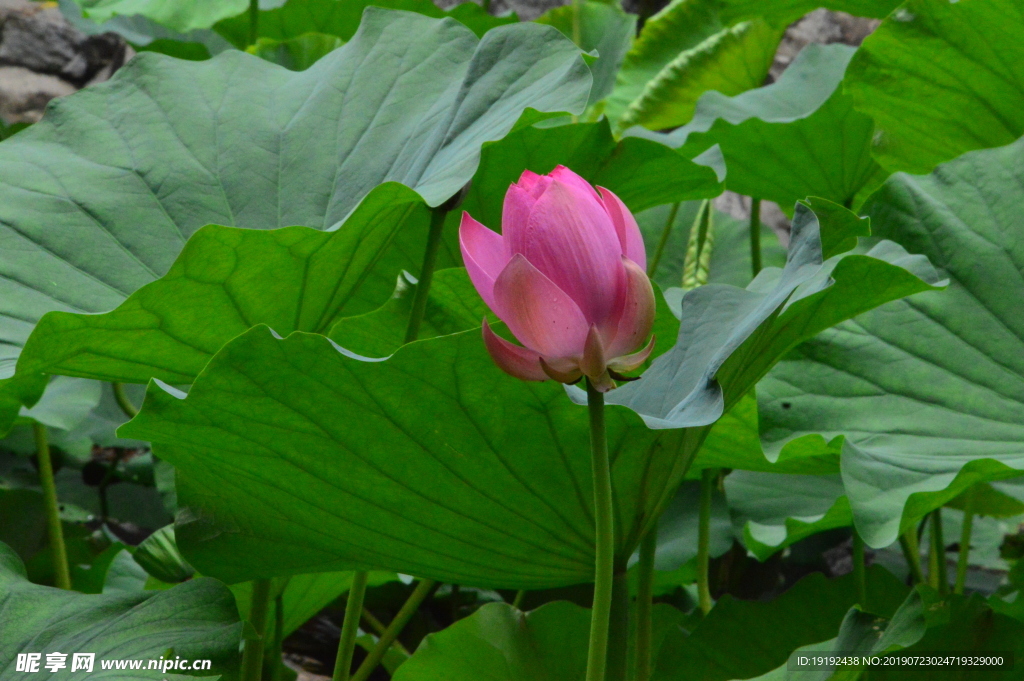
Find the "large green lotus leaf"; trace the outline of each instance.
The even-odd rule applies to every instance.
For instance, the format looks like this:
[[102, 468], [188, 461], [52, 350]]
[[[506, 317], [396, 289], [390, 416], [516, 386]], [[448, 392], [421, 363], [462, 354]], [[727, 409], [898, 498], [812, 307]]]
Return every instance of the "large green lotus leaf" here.
[[642, 30], [623, 59], [622, 65], [616, 77], [614, 88], [605, 101], [604, 113], [611, 121], [617, 121], [633, 101], [641, 95], [647, 83], [652, 80], [681, 53], [691, 49], [724, 28], [718, 18], [718, 3], [712, 0], [673, 0], [667, 6], [644, 22]]
[[[189, 236], [207, 223], [261, 229], [301, 225], [325, 230], [343, 221], [374, 187], [391, 180], [407, 185], [434, 207], [458, 191], [474, 174], [481, 144], [507, 134], [525, 110], [580, 112], [592, 80], [577, 48], [551, 27], [524, 24], [497, 28], [480, 41], [458, 22], [368, 8], [357, 36], [306, 71], [295, 73], [234, 50], [204, 62], [184, 62], [156, 55], [139, 55], [107, 82], [52, 103], [45, 120], [0, 145], [0, 244], [6, 254], [0, 274], [0, 359], [8, 369], [34, 323], [47, 311], [102, 312], [115, 308], [132, 292], [166, 273]], [[38, 376], [26, 376], [4, 385], [2, 404], [38, 398]]]
[[726, 468], [745, 471], [805, 475], [838, 475], [840, 471], [840, 457], [842, 437], [829, 444], [819, 437], [802, 438], [787, 443], [778, 456], [770, 460], [762, 448], [759, 428], [757, 399], [749, 392], [715, 423], [699, 451], [687, 475], [689, 479], [700, 479], [702, 470], [709, 468]]
[[922, 173], [969, 150], [1006, 145], [1024, 133], [1024, 8], [1018, 0], [908, 0], [865, 40], [850, 65], [844, 86], [858, 108], [873, 117], [879, 132], [874, 153], [880, 164], [889, 170]]
[[728, 474], [724, 482], [729, 508], [737, 525], [741, 528], [744, 546], [762, 562], [780, 549], [821, 531], [852, 525], [852, 516], [840, 475], [813, 475], [766, 473], [739, 470]]
[[475, 613], [441, 632], [429, 635], [410, 658], [394, 674], [395, 681], [478, 681], [482, 679], [497, 681], [582, 681], [586, 674], [590, 611], [565, 601], [554, 601], [526, 614], [506, 604], [496, 603], [485, 605]]
[[942, 293], [926, 293], [861, 316], [802, 345], [758, 386], [764, 448], [773, 456], [786, 441], [819, 433], [829, 438], [845, 434], [842, 464], [843, 481], [861, 534], [873, 547], [887, 546], [918, 517], [959, 495], [971, 483], [1017, 476], [1024, 468], [1024, 322], [1021, 310], [1024, 291], [1024, 241], [1020, 237], [1020, 217], [1024, 210], [1024, 139], [1001, 149], [973, 151], [925, 176], [895, 175], [866, 206], [879, 233], [928, 258], [950, 277], [951, 287]]
[[719, 0], [719, 10], [723, 20], [728, 23], [760, 16], [774, 24], [784, 26], [819, 7], [863, 17], [884, 18], [900, 4], [900, 0], [773, 0], [769, 3], [758, 0]]
[[[867, 232], [867, 221], [826, 200], [814, 198], [810, 204], [798, 203], [786, 265], [784, 269], [766, 268], [746, 289], [711, 284], [686, 292], [681, 301], [681, 323], [676, 347], [655, 360], [642, 380], [621, 387], [608, 395], [608, 403], [626, 405], [640, 414], [651, 428], [701, 428], [713, 423], [739, 401], [783, 354], [821, 330], [897, 298], [935, 288], [938, 276], [925, 257], [910, 255], [894, 242], [880, 241], [864, 254], [843, 254], [852, 237]], [[582, 391], [572, 387], [570, 394], [580, 402]], [[665, 297], [672, 300], [672, 290]]]
[[[298, 226], [266, 231], [207, 225], [194, 234], [164, 277], [141, 287], [113, 311], [100, 315], [56, 311], [45, 314], [30, 337], [19, 359], [19, 372], [65, 374], [111, 381], [144, 382], [153, 376], [172, 383], [188, 384], [223, 344], [258, 323], [265, 323], [282, 333], [300, 330], [325, 334], [344, 309], [358, 312], [368, 301], [382, 301], [393, 284], [383, 273], [400, 270], [404, 260], [395, 261], [395, 255], [424, 243], [424, 230], [409, 230], [409, 225], [424, 226], [427, 212], [416, 193], [402, 185], [392, 182], [373, 191], [341, 228], [327, 232]], [[411, 243], [387, 252], [398, 234], [409, 235]], [[382, 257], [392, 261], [387, 269], [377, 267]]]
[[671, 146], [682, 146], [681, 153], [690, 159], [714, 144], [720, 145], [727, 169], [726, 187], [738, 193], [775, 201], [786, 210], [798, 200], [811, 196], [819, 196], [849, 206], [867, 182], [882, 172], [871, 156], [871, 143], [874, 130], [871, 118], [853, 109], [852, 101], [840, 88], [846, 66], [855, 51], [851, 46], [835, 45], [807, 45], [775, 83], [730, 98], [717, 91], [706, 92], [698, 102], [693, 121], [661, 139]]
[[[535, 22], [553, 26], [558, 29], [567, 37], [575, 41], [574, 34], [579, 31], [578, 46], [585, 51], [597, 54], [597, 60], [591, 65], [594, 81], [588, 103], [592, 105], [610, 93], [615, 82], [616, 75], [635, 34], [637, 19], [636, 15], [624, 12], [618, 5], [588, 0], [581, 0], [578, 4], [555, 7], [538, 18]], [[578, 30], [576, 16], [578, 12]]]
[[[635, 213], [663, 204], [694, 199], [713, 198], [721, 193], [723, 186], [712, 168], [691, 161], [662, 144], [637, 138], [628, 138], [616, 143], [607, 120], [546, 128], [529, 127], [514, 131], [501, 140], [483, 145], [479, 166], [459, 211], [465, 211], [484, 224], [496, 230], [500, 230], [503, 199], [511, 183], [518, 181], [525, 169], [538, 173], [548, 173], [559, 164], [567, 166], [593, 184], [611, 189]], [[459, 216], [453, 215], [448, 218], [453, 224]]]
[[[586, 411], [566, 400], [562, 387], [554, 383], [527, 383], [509, 378], [493, 365], [477, 330], [406, 344], [385, 362], [353, 356], [322, 336], [297, 332], [283, 340], [261, 325], [230, 342], [211, 360], [186, 396], [153, 382], [140, 415], [118, 432], [151, 440], [160, 456], [175, 465], [179, 508], [177, 539], [184, 554], [199, 571], [233, 582], [264, 576], [373, 567], [465, 584], [509, 588], [539, 588], [586, 582], [593, 573], [592, 499]], [[619, 511], [618, 555], [623, 564], [635, 548], [648, 514], [673, 491], [695, 444], [689, 431], [652, 432], [629, 409], [609, 408], [608, 425]]]
[[[830, 580], [818, 572], [802, 579], [772, 601], [742, 601], [727, 595], [719, 599], [711, 611], [687, 637], [682, 631], [668, 636], [657, 658], [653, 681], [682, 681], [692, 679], [704, 681], [727, 681], [763, 674], [786, 662], [788, 656], [795, 648], [835, 637], [847, 612], [858, 601], [853, 575]], [[908, 589], [881, 566], [870, 566], [867, 571], [868, 600], [867, 609], [882, 616], [891, 616], [905, 599]]]
[[633, 100], [616, 123], [616, 130], [620, 132], [638, 124], [654, 131], [686, 124], [692, 118], [698, 98], [706, 91], [716, 90], [730, 96], [761, 86], [772, 63], [782, 32], [757, 19], [717, 32], [692, 48], [680, 53], [661, 69], [655, 77], [648, 82], [638, 97]]
[[[517, 22], [516, 16], [494, 17], [479, 5], [469, 2], [457, 5], [446, 11], [442, 10], [430, 0], [290, 0], [273, 8], [260, 11], [258, 21], [258, 37], [281, 41], [293, 39], [309, 32], [335, 36], [347, 41], [356, 33], [364, 10], [369, 6], [413, 12], [435, 18], [451, 17], [464, 24], [480, 37], [492, 28]], [[249, 19], [246, 13], [218, 22], [214, 30], [239, 49], [246, 49], [249, 44]]]
[[[212, 659], [212, 669], [205, 674], [223, 674], [222, 678], [234, 678], [238, 662], [238, 646], [241, 630], [232, 595], [224, 585], [212, 579], [200, 578], [164, 591], [152, 591], [126, 595], [102, 595], [82, 594], [34, 584], [27, 580], [20, 559], [5, 544], [0, 544], [0, 610], [3, 614], [3, 636], [0, 640], [0, 680], [24, 679], [26, 673], [14, 671], [18, 653], [44, 653], [40, 670], [44, 675], [45, 653], [56, 652], [68, 653], [66, 670], [52, 676], [64, 679], [160, 679], [165, 677], [157, 671], [101, 670], [101, 660], [126, 659], [160, 659], [170, 648], [184, 659]], [[86, 652], [97, 654], [92, 674], [81, 671], [71, 674], [71, 653]]]
[[249, 0], [75, 0], [81, 7], [85, 16], [97, 22], [104, 22], [116, 16], [140, 15], [176, 31], [185, 32], [195, 29], [209, 28], [219, 21], [245, 12], [249, 5]]

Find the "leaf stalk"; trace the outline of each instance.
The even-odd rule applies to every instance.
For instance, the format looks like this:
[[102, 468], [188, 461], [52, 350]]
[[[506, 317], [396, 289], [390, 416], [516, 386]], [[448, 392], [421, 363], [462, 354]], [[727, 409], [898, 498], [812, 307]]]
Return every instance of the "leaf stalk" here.
[[606, 438], [604, 414], [604, 396], [588, 379], [586, 383], [588, 402], [594, 495], [596, 553], [595, 568], [595, 581], [590, 630], [586, 681], [605, 681], [608, 654], [608, 642], [613, 593], [614, 569], [614, 512], [609, 458]]
[[51, 555], [54, 570], [55, 584], [59, 588], [68, 590], [72, 588], [58, 500], [56, 491], [51, 454], [46, 426], [38, 422], [32, 422], [36, 447], [40, 484], [42, 489]]

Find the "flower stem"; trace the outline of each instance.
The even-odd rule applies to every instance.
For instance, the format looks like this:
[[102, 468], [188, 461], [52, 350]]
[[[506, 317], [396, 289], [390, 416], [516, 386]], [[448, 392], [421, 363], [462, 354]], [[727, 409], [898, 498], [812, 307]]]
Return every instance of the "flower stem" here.
[[34, 421], [33, 426], [37, 455], [40, 483], [42, 488], [50, 546], [55, 578], [55, 584], [58, 588], [71, 590], [70, 575], [56, 490], [51, 455], [46, 426]]
[[588, 399], [594, 494], [596, 551], [595, 580], [586, 681], [604, 681], [606, 668], [614, 573], [614, 539], [613, 500], [609, 458], [605, 430], [603, 393], [597, 390], [588, 379], [586, 384]]
[[653, 257], [649, 263], [647, 273], [649, 277], [653, 277], [661, 260], [676, 219], [681, 203], [677, 201], [671, 208], [661, 234]]
[[930, 578], [931, 586], [944, 596], [948, 593], [948, 577], [946, 571], [945, 546], [943, 535], [941, 507], [931, 513], [931, 531]]
[[119, 382], [112, 382], [111, 384], [116, 402], [123, 412], [129, 419], [133, 419], [138, 414], [138, 410], [128, 397], [123, 384]]
[[920, 550], [916, 528], [912, 527], [900, 535], [900, 542], [904, 557], [909, 567], [912, 579], [914, 584], [923, 584], [925, 580], [920, 557]]
[[264, 652], [270, 601], [271, 579], [255, 579], [253, 583], [249, 619], [254, 633], [246, 640], [242, 658], [240, 675], [241, 681], [260, 681], [262, 676]]
[[697, 570], [698, 603], [701, 610], [705, 615], [709, 613], [712, 607], [709, 582], [710, 543], [710, 526], [713, 488], [718, 476], [718, 469], [704, 469], [702, 473], [700, 488], [698, 537]]
[[649, 681], [652, 669], [653, 592], [655, 553], [657, 542], [657, 525], [650, 529], [641, 542], [639, 552], [639, 580], [636, 610], [636, 681]]
[[761, 199], [751, 197], [750, 220], [750, 226], [749, 230], [750, 238], [750, 249], [752, 269], [753, 276], [756, 277], [762, 268], [762, 261], [760, 241], [760, 229], [761, 225], [760, 218]]
[[866, 607], [867, 599], [865, 549], [864, 541], [854, 527], [852, 537], [852, 553], [853, 571], [858, 597], [858, 602], [862, 607]]
[[968, 568], [973, 525], [976, 494], [976, 487], [970, 487], [965, 496], [964, 513], [954, 590], [955, 594], [962, 594], [965, 588], [966, 576]]
[[258, 0], [250, 0], [249, 7], [249, 29], [248, 44], [251, 46], [257, 42], [259, 35], [259, 4]]
[[581, 15], [582, 11], [582, 0], [572, 0], [572, 25], [573, 41], [577, 46], [582, 48], [581, 42], [582, 38], [582, 19]]
[[526, 595], [526, 590], [518, 590], [514, 598], [512, 603], [512, 607], [520, 610], [522, 609], [522, 605]]
[[366, 681], [382, 659], [387, 650], [392, 644], [426, 597], [432, 592], [437, 583], [432, 580], [426, 579], [421, 581], [406, 601], [356, 672], [352, 677], [352, 681]]
[[417, 339], [425, 311], [443, 230], [445, 220], [448, 210], [443, 206], [431, 209], [430, 226], [422, 264], [414, 297], [413, 304], [408, 323], [404, 342], [408, 343]]
[[349, 590], [333, 676], [333, 681], [348, 681], [350, 677], [353, 654], [367, 585], [368, 573], [364, 571], [356, 571]]
[[283, 652], [284, 616], [284, 604], [283, 602], [284, 590], [283, 586], [280, 591], [274, 599], [274, 611], [275, 617], [273, 647], [269, 654], [270, 662], [271, 681], [281, 681], [283, 674], [283, 663], [282, 656]]

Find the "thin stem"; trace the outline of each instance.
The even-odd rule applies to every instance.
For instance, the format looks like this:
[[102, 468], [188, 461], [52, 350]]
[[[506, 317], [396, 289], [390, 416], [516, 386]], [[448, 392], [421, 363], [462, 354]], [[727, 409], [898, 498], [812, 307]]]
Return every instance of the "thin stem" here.
[[865, 555], [865, 547], [863, 539], [854, 527], [852, 538], [852, 551], [853, 571], [858, 597], [858, 602], [862, 607], [866, 606], [867, 600], [866, 572]]
[[932, 586], [938, 590], [939, 594], [945, 596], [948, 592], [948, 577], [946, 571], [945, 546], [943, 535], [941, 508], [932, 511], [931, 518], [931, 550], [932, 548], [930, 567], [932, 571], [931, 578]]
[[761, 199], [751, 197], [750, 220], [750, 246], [751, 260], [753, 276], [756, 277], [762, 268], [762, 259], [760, 241], [760, 229], [761, 225], [760, 218]]
[[637, 620], [636, 627], [636, 681], [649, 681], [652, 669], [652, 635], [653, 623], [652, 618], [655, 552], [657, 544], [657, 526], [653, 526], [641, 541], [638, 570], [639, 574], [636, 613]]
[[604, 421], [604, 395], [594, 387], [588, 379], [586, 383], [590, 429], [594, 495], [596, 555], [595, 568], [595, 582], [590, 633], [586, 681], [604, 681], [606, 668], [614, 573], [614, 537], [613, 502], [609, 460]]
[[259, 37], [259, 4], [258, 0], [250, 0], [249, 9], [249, 38], [248, 43], [250, 46], [256, 43]]
[[900, 544], [914, 584], [920, 584], [925, 582], [920, 556], [920, 551], [916, 528], [911, 527], [900, 536]]
[[973, 522], [975, 513], [976, 487], [970, 487], [965, 496], [964, 513], [954, 590], [955, 594], [962, 594], [964, 591], [969, 563], [970, 548], [972, 536]]
[[[377, 618], [364, 606], [362, 610], [362, 615], [363, 619], [378, 636], [383, 635], [386, 630], [385, 625]], [[392, 644], [393, 648], [407, 656], [411, 654], [400, 641], [396, 639]]]
[[648, 265], [647, 273], [649, 277], [653, 277], [661, 260], [676, 219], [681, 203], [677, 202], [671, 207], [654, 254]]
[[417, 339], [425, 311], [443, 230], [446, 215], [448, 211], [443, 207], [431, 208], [430, 226], [422, 264], [415, 292], [412, 309], [408, 323], [404, 342], [408, 343]]
[[419, 582], [416, 588], [406, 601], [356, 672], [352, 677], [352, 681], [366, 681], [382, 659], [388, 649], [411, 618], [425, 598], [432, 592], [437, 583], [432, 580], [427, 579]]
[[284, 630], [284, 606], [283, 601], [284, 589], [282, 588], [274, 600], [275, 606], [274, 643], [270, 658], [271, 681], [281, 681], [283, 674], [283, 661], [282, 661]]
[[71, 590], [71, 581], [55, 484], [51, 455], [46, 426], [34, 421], [33, 426], [37, 455], [40, 483], [42, 488], [50, 546], [55, 578], [55, 584], [58, 588]]
[[351, 673], [351, 668], [360, 617], [363, 610], [363, 603], [367, 585], [368, 573], [364, 571], [356, 571], [354, 575], [349, 591], [333, 675], [333, 681], [348, 681]]
[[702, 473], [700, 488], [698, 537], [697, 572], [698, 603], [701, 610], [705, 615], [709, 613], [712, 607], [709, 582], [710, 543], [710, 528], [713, 488], [718, 476], [718, 469], [704, 469]]
[[526, 590], [519, 590], [516, 594], [512, 603], [512, 607], [521, 610], [522, 604], [525, 599], [526, 594]]
[[241, 681], [261, 681], [268, 615], [270, 601], [271, 579], [257, 579], [253, 581], [249, 619], [255, 634], [246, 640], [242, 658], [240, 675]]
[[123, 412], [129, 419], [133, 419], [138, 413], [138, 408], [134, 406], [128, 397], [123, 384], [119, 382], [112, 382], [111, 384], [116, 402]]
[[573, 0], [572, 5], [572, 23], [573, 41], [577, 46], [582, 47], [581, 43], [582, 37], [582, 19], [581, 15], [582, 11], [582, 0]]

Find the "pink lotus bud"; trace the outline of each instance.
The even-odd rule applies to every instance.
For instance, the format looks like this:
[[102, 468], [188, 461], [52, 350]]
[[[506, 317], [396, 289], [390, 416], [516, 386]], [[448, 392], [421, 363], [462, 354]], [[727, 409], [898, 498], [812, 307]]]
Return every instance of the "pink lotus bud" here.
[[656, 306], [652, 286], [645, 273], [646, 259], [643, 241], [635, 220], [621, 200], [605, 188], [595, 188], [566, 167], [560, 166], [544, 177], [526, 170], [504, 197], [501, 236], [464, 213], [460, 228], [460, 245], [469, 276], [483, 299], [523, 345], [518, 346], [498, 337], [484, 320], [483, 335], [487, 349], [498, 366], [510, 375], [526, 380], [553, 380], [575, 384], [585, 374], [601, 392], [615, 387], [612, 379], [643, 364], [653, 349], [654, 338], [639, 353], [652, 329]]

